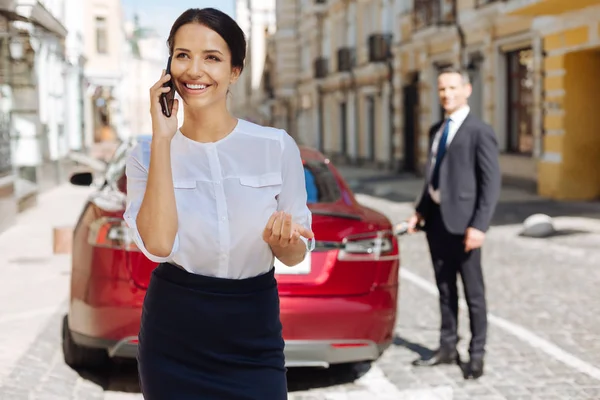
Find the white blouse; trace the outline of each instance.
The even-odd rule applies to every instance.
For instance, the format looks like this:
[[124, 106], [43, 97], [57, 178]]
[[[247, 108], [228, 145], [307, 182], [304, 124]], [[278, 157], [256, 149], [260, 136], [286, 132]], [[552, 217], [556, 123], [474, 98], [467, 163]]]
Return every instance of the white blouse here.
[[[299, 149], [292, 137], [282, 130], [261, 126], [239, 119], [236, 127], [228, 136], [214, 143], [200, 143], [187, 138], [178, 130], [171, 142], [171, 163], [178, 218], [178, 229], [171, 254], [166, 257], [159, 257], [148, 252], [137, 229], [136, 220], [145, 192], [150, 156], [150, 141], [140, 141], [133, 149], [126, 163], [127, 187], [127, 206], [124, 217], [136, 244], [148, 259], [157, 263], [172, 262], [192, 273], [231, 279], [244, 279], [268, 272], [274, 266], [274, 256], [269, 246], [261, 237], [267, 221], [275, 210], [291, 213], [295, 222], [311, 229], [312, 216], [307, 204], [304, 171]], [[306, 241], [309, 252], [314, 248], [314, 240]]]

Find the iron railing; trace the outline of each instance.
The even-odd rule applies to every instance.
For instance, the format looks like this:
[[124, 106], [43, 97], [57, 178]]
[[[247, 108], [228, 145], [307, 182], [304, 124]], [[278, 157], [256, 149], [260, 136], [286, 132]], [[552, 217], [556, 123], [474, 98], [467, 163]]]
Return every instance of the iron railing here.
[[453, 24], [456, 19], [456, 0], [414, 0], [413, 11], [413, 24], [414, 30], [420, 30], [431, 26]]

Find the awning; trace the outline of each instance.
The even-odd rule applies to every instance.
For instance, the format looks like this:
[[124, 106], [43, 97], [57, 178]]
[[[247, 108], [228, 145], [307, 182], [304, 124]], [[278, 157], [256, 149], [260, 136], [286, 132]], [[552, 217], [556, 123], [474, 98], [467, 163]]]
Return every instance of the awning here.
[[0, 12], [1, 14], [5, 14], [9, 19], [21, 19], [16, 12], [16, 10], [17, 0], [0, 0]]
[[530, 16], [530, 17], [546, 15], [556, 15], [578, 10], [594, 5], [598, 5], [598, 0], [514, 0], [506, 4], [505, 9], [508, 15]]

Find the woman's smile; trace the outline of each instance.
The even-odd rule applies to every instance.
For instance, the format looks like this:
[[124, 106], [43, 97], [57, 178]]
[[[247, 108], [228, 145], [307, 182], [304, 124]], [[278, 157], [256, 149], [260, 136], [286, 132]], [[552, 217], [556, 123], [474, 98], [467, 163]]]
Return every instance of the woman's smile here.
[[206, 93], [213, 86], [212, 84], [196, 82], [185, 82], [181, 84], [181, 86], [184, 90], [184, 92], [189, 94], [192, 95], [200, 95]]

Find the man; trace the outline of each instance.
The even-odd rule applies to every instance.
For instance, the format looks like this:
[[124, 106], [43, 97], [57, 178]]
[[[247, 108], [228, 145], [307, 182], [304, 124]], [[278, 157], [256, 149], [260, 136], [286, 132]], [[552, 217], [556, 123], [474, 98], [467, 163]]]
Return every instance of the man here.
[[469, 349], [470, 360], [465, 371], [465, 378], [478, 378], [483, 374], [487, 324], [487, 317], [484, 282], [481, 265], [481, 248], [499, 197], [501, 182], [496, 138], [492, 128], [470, 113], [468, 99], [472, 91], [468, 75], [460, 70], [448, 67], [438, 75], [438, 90], [441, 103], [445, 111], [445, 119], [432, 127], [429, 133], [432, 141], [429, 160], [427, 164], [427, 178], [421, 195], [416, 204], [416, 213], [408, 220], [409, 232], [414, 232], [417, 226], [422, 224], [426, 233], [438, 288], [441, 313], [440, 347], [431, 358], [415, 360], [414, 364], [418, 366], [431, 366], [460, 361], [456, 348], [458, 340], [457, 328], [458, 306], [457, 273], [461, 275], [469, 311], [472, 336]]

